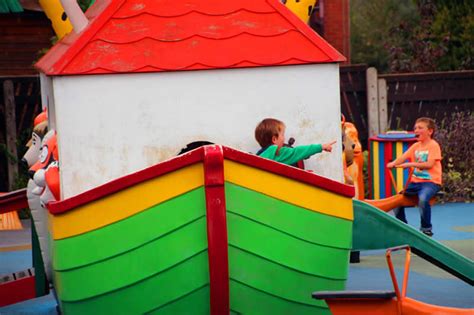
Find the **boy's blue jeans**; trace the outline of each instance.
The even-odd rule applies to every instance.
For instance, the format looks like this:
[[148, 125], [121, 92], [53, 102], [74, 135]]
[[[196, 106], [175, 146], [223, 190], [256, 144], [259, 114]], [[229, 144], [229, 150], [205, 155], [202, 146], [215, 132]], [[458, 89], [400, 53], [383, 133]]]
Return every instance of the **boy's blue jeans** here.
[[[430, 199], [440, 190], [441, 186], [431, 182], [424, 182], [420, 183], [410, 183], [404, 193], [406, 195], [417, 195], [419, 200], [418, 205], [420, 213], [421, 221], [421, 226], [420, 230], [425, 232], [427, 231], [431, 231], [432, 227], [431, 220], [431, 207], [429, 203]], [[395, 216], [403, 222], [407, 223], [404, 206], [394, 209]]]

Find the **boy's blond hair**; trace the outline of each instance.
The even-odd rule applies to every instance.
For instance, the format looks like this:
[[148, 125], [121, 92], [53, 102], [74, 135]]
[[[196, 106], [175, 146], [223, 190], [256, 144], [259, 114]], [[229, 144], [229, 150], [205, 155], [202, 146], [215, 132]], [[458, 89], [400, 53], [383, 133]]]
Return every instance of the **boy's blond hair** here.
[[430, 118], [426, 117], [421, 117], [416, 120], [415, 124], [419, 122], [422, 122], [427, 124], [427, 128], [433, 131], [433, 132], [431, 135], [432, 139], [434, 135], [436, 130], [436, 124], [434, 120]]
[[272, 140], [274, 136], [278, 136], [283, 129], [284, 129], [285, 125], [282, 121], [272, 118], [266, 118], [260, 122], [257, 126], [255, 130], [255, 138], [262, 148], [269, 146], [273, 144]]

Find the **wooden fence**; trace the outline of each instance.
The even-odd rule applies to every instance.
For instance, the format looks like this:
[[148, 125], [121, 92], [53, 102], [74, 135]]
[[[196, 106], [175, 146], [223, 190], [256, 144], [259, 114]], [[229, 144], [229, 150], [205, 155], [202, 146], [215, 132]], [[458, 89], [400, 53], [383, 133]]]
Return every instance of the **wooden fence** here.
[[[368, 137], [376, 132], [384, 132], [388, 130], [412, 130], [416, 118], [423, 116], [434, 118], [439, 125], [445, 118], [449, 119], [451, 114], [457, 112], [467, 112], [474, 113], [474, 71], [463, 71], [403, 74], [377, 75], [377, 71], [373, 68], [369, 68], [365, 65], [340, 66], [341, 110], [347, 120], [354, 123], [358, 129], [360, 139], [364, 149], [367, 149]], [[368, 108], [378, 113], [371, 118], [371, 112]], [[379, 128], [371, 128], [375, 124]]]
[[25, 150], [24, 145], [31, 135], [34, 117], [41, 112], [41, 104], [40, 83], [39, 76], [18, 76], [14, 77], [0, 77], [0, 145], [0, 185], [0, 191], [7, 191], [12, 189], [16, 175], [18, 172], [18, 162], [17, 157], [21, 158]]
[[388, 120], [387, 125], [390, 130], [411, 130], [417, 117], [425, 116], [433, 118], [440, 124], [444, 118], [450, 118], [451, 113], [463, 111], [474, 113], [474, 71], [457, 71], [455, 72], [445, 72], [410, 74], [382, 75], [378, 77], [386, 80], [387, 90], [387, 102]]
[[4, 76], [21, 75], [35, 75], [37, 72], [33, 66], [34, 61], [38, 59], [39, 55], [38, 53], [43, 49], [51, 47], [51, 39], [54, 35], [50, 20], [46, 16], [44, 12], [40, 12], [25, 10], [24, 12], [18, 13], [0, 14], [0, 74]]
[[354, 123], [358, 130], [360, 140], [364, 149], [367, 149], [368, 137], [367, 105], [367, 88], [366, 77], [367, 65], [349, 65], [349, 66], [340, 66], [340, 87], [341, 109], [342, 114], [346, 117], [346, 121]]

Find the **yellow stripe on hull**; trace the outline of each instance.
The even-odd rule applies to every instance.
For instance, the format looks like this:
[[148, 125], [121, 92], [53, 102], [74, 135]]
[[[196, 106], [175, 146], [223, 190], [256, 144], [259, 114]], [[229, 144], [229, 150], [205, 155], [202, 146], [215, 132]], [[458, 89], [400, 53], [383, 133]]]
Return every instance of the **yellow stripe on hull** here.
[[353, 220], [352, 199], [348, 197], [344, 197], [328, 191], [319, 188], [277, 175], [231, 161], [225, 160], [224, 165], [225, 180], [234, 184], [242, 186], [292, 204], [321, 213], [350, 220]]
[[88, 232], [124, 219], [140, 212], [148, 208], [201, 186], [204, 184], [204, 177], [203, 164], [198, 163], [179, 170], [147, 181], [112, 194], [59, 215], [50, 215], [49, 220], [49, 227], [53, 239], [56, 240], [65, 238]]

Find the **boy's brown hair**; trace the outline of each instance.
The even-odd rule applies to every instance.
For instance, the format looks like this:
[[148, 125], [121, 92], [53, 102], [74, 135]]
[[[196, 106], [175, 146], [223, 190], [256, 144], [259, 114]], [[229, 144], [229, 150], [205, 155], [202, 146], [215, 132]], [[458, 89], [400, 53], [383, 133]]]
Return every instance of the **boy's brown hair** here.
[[273, 144], [272, 138], [275, 136], [278, 136], [285, 126], [283, 122], [279, 120], [271, 118], [266, 118], [260, 122], [257, 126], [255, 130], [255, 138], [262, 148], [264, 148]]
[[427, 124], [427, 128], [434, 131], [433, 132], [431, 135], [432, 139], [434, 135], [436, 130], [436, 124], [434, 120], [430, 118], [426, 117], [421, 117], [416, 120], [415, 124], [419, 122], [422, 122]]

